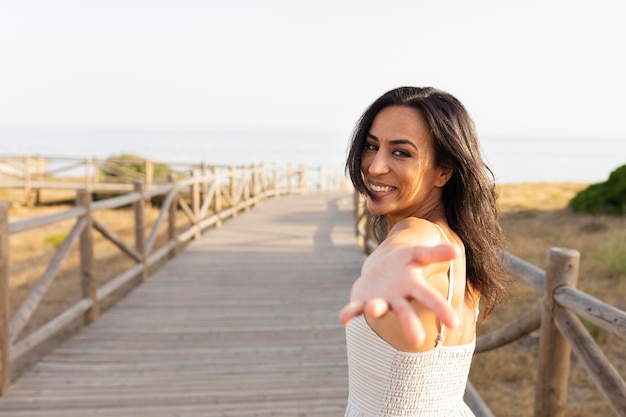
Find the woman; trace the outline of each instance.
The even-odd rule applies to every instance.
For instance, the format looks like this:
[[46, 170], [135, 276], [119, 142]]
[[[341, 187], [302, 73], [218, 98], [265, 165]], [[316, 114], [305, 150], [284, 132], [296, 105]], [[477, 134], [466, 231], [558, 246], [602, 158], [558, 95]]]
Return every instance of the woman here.
[[356, 189], [366, 197], [367, 208], [375, 217], [375, 231], [380, 244], [364, 263], [360, 276], [353, 285], [350, 302], [340, 313], [340, 320], [346, 324], [350, 391], [346, 417], [399, 416], [473, 416], [462, 400], [474, 347], [479, 300], [483, 302], [485, 316], [489, 314], [504, 291], [503, 272], [498, 253], [504, 241], [497, 217], [496, 198], [491, 172], [482, 160], [473, 123], [463, 105], [448, 93], [432, 88], [402, 87], [385, 93], [366, 110], [355, 129], [346, 166]]

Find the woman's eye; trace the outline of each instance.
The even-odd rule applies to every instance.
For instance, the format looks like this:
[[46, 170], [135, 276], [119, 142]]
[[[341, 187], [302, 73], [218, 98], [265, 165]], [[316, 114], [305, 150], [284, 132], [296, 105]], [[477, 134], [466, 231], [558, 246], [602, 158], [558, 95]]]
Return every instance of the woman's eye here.
[[369, 151], [374, 150], [374, 151], [377, 150], [377, 146], [373, 144], [366, 144], [365, 149]]
[[411, 156], [409, 152], [402, 150], [396, 150], [392, 153], [396, 156], [403, 157], [409, 157]]

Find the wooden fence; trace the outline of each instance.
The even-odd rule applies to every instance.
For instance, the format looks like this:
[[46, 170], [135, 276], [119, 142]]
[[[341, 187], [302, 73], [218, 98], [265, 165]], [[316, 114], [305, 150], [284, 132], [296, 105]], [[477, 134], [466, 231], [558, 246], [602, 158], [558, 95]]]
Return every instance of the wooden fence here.
[[[57, 156], [7, 155], [0, 155], [0, 189], [22, 189], [22, 201], [30, 207], [42, 201], [42, 193], [46, 190], [71, 190], [82, 189], [99, 194], [115, 194], [133, 191], [133, 183], [140, 180], [146, 189], [170, 182], [169, 175], [186, 177], [192, 172], [197, 171], [201, 177], [217, 170], [221, 172], [236, 169], [229, 165], [177, 162], [160, 162], [149, 159], [117, 158], [112, 157], [104, 160], [94, 157], [81, 158]], [[322, 167], [313, 170], [302, 166], [288, 166], [281, 168], [281, 174], [289, 176], [300, 175], [300, 186], [306, 184], [307, 188], [326, 187], [341, 187], [345, 180], [335, 172]], [[265, 172], [272, 169], [268, 167], [250, 166], [247, 169]], [[232, 176], [234, 173], [222, 173], [223, 176]]]
[[[167, 182], [147, 188], [144, 180], [130, 185], [132, 191], [115, 197], [93, 202], [92, 195], [93, 189], [81, 188], [76, 191], [76, 207], [55, 213], [9, 222], [7, 203], [0, 203], [0, 394], [9, 388], [11, 365], [38, 346], [57, 335], [70, 324], [82, 319], [87, 324], [97, 320], [104, 300], [124, 286], [146, 278], [149, 270], [159, 262], [175, 255], [181, 246], [190, 240], [198, 237], [207, 228], [220, 225], [222, 221], [252, 207], [265, 199], [285, 194], [302, 193], [313, 189], [336, 190], [346, 185], [342, 174], [322, 175], [319, 169], [310, 170], [305, 167], [298, 168], [271, 166], [239, 167], [213, 167], [209, 171], [193, 170], [188, 176], [170, 175]], [[23, 232], [70, 219], [75, 223], [22, 304], [11, 318], [9, 304], [9, 238]], [[82, 282], [82, 297], [78, 302], [25, 337], [20, 336], [46, 293], [50, 288], [73, 247], [78, 243], [80, 273]], [[98, 277], [94, 265], [94, 231], [98, 232], [132, 260], [135, 265], [98, 287]], [[134, 244], [127, 243], [114, 231], [94, 217], [94, 213], [101, 210], [130, 206], [134, 208]], [[157, 196], [162, 198], [158, 217], [149, 231], [146, 226], [146, 201]], [[176, 219], [179, 210], [188, 218], [188, 226], [184, 231], [177, 230]], [[156, 244], [161, 229], [166, 229], [166, 242], [160, 246]], [[312, 171], [317, 174], [318, 182], [311, 187], [308, 174]], [[54, 182], [39, 185], [43, 189]]]
[[[537, 362], [537, 380], [535, 391], [534, 417], [564, 417], [571, 353], [572, 349], [584, 367], [596, 386], [609, 402], [618, 417], [626, 417], [626, 384], [577, 316], [581, 317], [626, 341], [626, 312], [620, 310], [576, 289], [580, 254], [575, 250], [563, 248], [551, 248], [548, 252], [545, 271], [507, 252], [502, 253], [506, 269], [511, 275], [524, 281], [542, 294], [543, 300], [541, 305], [500, 329], [478, 338], [476, 344], [476, 353], [486, 352], [507, 345], [539, 329], [540, 338]], [[372, 217], [366, 210], [363, 199], [355, 192], [356, 231], [360, 244], [367, 253], [371, 253], [377, 246], [372, 227]], [[468, 380], [465, 398], [477, 417], [494, 417], [492, 413]]]

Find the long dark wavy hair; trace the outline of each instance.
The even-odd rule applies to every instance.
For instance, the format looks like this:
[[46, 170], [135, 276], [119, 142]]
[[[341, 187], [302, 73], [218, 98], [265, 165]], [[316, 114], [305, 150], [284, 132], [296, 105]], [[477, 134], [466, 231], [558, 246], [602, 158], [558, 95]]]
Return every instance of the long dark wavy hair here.
[[[436, 164], [453, 169], [453, 174], [443, 188], [442, 197], [449, 227], [456, 232], [464, 244], [466, 255], [466, 275], [471, 287], [479, 292], [483, 301], [484, 317], [488, 316], [502, 296], [506, 294], [506, 275], [499, 252], [504, 246], [505, 241], [499, 222], [496, 202], [497, 198], [493, 174], [482, 158], [474, 123], [462, 103], [449, 93], [430, 87], [400, 87], [383, 94], [367, 108], [354, 129], [346, 164], [346, 169], [356, 190], [365, 195], [370, 195], [361, 172], [361, 164], [368, 134], [374, 119], [381, 110], [389, 106], [403, 106], [417, 109], [427, 121], [434, 143]], [[386, 216], [375, 216], [375, 235], [381, 242], [387, 234]]]

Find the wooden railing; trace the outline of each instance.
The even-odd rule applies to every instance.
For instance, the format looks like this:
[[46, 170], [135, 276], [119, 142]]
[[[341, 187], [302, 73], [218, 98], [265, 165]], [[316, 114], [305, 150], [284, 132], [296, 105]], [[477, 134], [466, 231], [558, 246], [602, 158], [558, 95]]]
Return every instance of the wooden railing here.
[[[547, 266], [545, 271], [507, 252], [502, 253], [506, 269], [511, 275], [524, 281], [542, 294], [543, 302], [539, 307], [500, 329], [478, 338], [476, 344], [476, 353], [486, 352], [509, 344], [539, 329], [540, 338], [537, 362], [537, 380], [535, 391], [534, 417], [564, 417], [571, 351], [575, 353], [599, 390], [607, 399], [617, 416], [626, 417], [626, 383], [581, 322], [579, 316], [626, 341], [626, 312], [620, 310], [576, 289], [580, 254], [575, 250], [563, 248], [552, 248], [548, 251]], [[356, 234], [363, 249], [369, 254], [376, 248], [377, 242], [373, 234], [371, 215], [367, 212], [362, 198], [355, 193]], [[494, 417], [492, 413], [469, 381], [464, 398], [477, 417]]]
[[[0, 189], [22, 189], [22, 201], [30, 207], [41, 201], [41, 193], [45, 190], [72, 190], [81, 189], [100, 194], [115, 194], [133, 191], [133, 183], [140, 180], [147, 190], [154, 186], [168, 183], [170, 175], [186, 177], [191, 172], [196, 172], [201, 176], [205, 176], [216, 170], [220, 171], [224, 177], [232, 176], [233, 172], [225, 173], [233, 168], [229, 165], [177, 162], [161, 162], [148, 159], [116, 158], [112, 157], [104, 160], [96, 157], [79, 158], [75, 157], [27, 155], [0, 155]], [[281, 168], [279, 175], [288, 176], [300, 175], [299, 186], [305, 185], [311, 189], [324, 186], [337, 188], [343, 186], [345, 180], [334, 171], [326, 168], [308, 169], [303, 166], [294, 166], [288, 165]], [[269, 172], [272, 167], [255, 165], [246, 168], [258, 172]]]
[[[75, 207], [63, 211], [16, 221], [9, 221], [9, 204], [0, 202], [0, 394], [9, 388], [11, 366], [20, 358], [59, 333], [71, 323], [82, 317], [86, 325], [98, 319], [103, 300], [125, 286], [147, 278], [149, 271], [159, 262], [175, 255], [181, 246], [192, 239], [198, 238], [203, 231], [212, 226], [219, 226], [223, 220], [232, 217], [268, 198], [314, 190], [338, 190], [345, 185], [343, 175], [326, 173], [301, 167], [297, 169], [275, 166], [233, 167], [213, 167], [208, 171], [193, 170], [188, 176], [170, 175], [168, 182], [148, 188], [142, 180], [130, 185], [132, 191], [115, 197], [93, 202], [92, 191], [84, 188], [77, 190]], [[9, 300], [9, 239], [23, 232], [73, 219], [75, 223], [24, 301], [10, 318]], [[78, 242], [79, 264], [82, 286], [82, 296], [79, 301], [25, 337], [20, 337], [46, 293], [50, 289], [72, 249]], [[98, 232], [132, 260], [133, 266], [99, 286], [97, 272], [94, 267], [94, 231]], [[130, 206], [134, 209], [134, 244], [127, 243], [114, 231], [94, 216], [97, 211]], [[157, 196], [162, 198], [158, 216], [149, 231], [146, 226], [146, 201]], [[188, 218], [186, 230], [177, 230], [176, 219], [179, 210]], [[165, 228], [166, 234], [165, 244], [156, 245], [159, 234]], [[316, 173], [318, 182], [312, 185], [308, 179], [310, 171]]]

